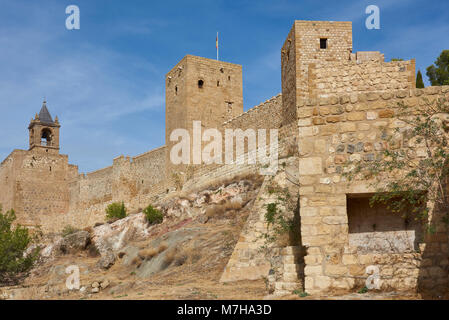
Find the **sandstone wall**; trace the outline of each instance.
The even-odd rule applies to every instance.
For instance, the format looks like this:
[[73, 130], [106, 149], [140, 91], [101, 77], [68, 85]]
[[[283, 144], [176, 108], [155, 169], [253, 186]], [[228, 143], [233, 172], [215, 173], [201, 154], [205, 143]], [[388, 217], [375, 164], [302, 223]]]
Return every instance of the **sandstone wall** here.
[[14, 207], [14, 191], [15, 179], [14, 160], [14, 156], [19, 150], [15, 150], [0, 164], [0, 181], [2, 182], [0, 185], [0, 203], [2, 206], [4, 212]]
[[6, 210], [13, 208], [17, 214], [17, 223], [30, 226], [35, 225], [40, 225], [42, 221], [46, 216], [57, 215], [63, 215], [68, 211], [69, 205], [69, 182], [77, 176], [77, 167], [68, 164], [68, 156], [54, 153], [47, 153], [43, 150], [35, 149], [31, 151], [16, 150], [2, 163], [0, 171], [0, 178], [3, 183], [0, 192], [1, 196], [0, 200]]
[[[386, 142], [383, 138], [384, 129], [391, 131], [399, 129], [395, 141], [398, 147], [404, 148], [411, 147], [410, 142], [404, 136], [405, 124], [394, 117], [397, 103], [401, 101], [418, 109], [424, 102], [424, 97], [431, 100], [444, 95], [448, 96], [449, 86], [409, 90], [401, 90], [378, 93], [357, 94], [333, 96], [319, 100], [309, 99], [301, 101], [298, 106], [299, 142], [299, 153], [300, 209], [302, 241], [307, 250], [305, 258], [305, 290], [310, 293], [324, 291], [331, 289], [349, 289], [359, 286], [363, 286], [367, 278], [366, 267], [372, 265], [376, 266], [380, 269], [382, 289], [413, 290], [417, 288], [433, 288], [447, 285], [448, 244], [447, 227], [440, 222], [441, 217], [433, 216], [437, 229], [434, 235], [426, 237], [424, 243], [420, 244], [418, 252], [398, 253], [359, 252], [356, 247], [350, 246], [347, 207], [348, 195], [365, 195], [375, 192], [369, 181], [358, 180], [348, 184], [342, 174], [346, 160], [374, 161]], [[418, 157], [426, 156], [420, 150], [420, 146], [412, 146]]]
[[[244, 131], [248, 129], [266, 129], [266, 139], [267, 145], [270, 141], [270, 129], [278, 129], [278, 147], [276, 152], [279, 159], [285, 158], [295, 152], [295, 145], [297, 145], [297, 131], [295, 128], [297, 124], [294, 121], [287, 124], [283, 124], [283, 117], [282, 94], [278, 95], [252, 108], [229, 121], [224, 122], [222, 126], [223, 141], [222, 146], [225, 147], [224, 138], [224, 130], [229, 129], [240, 129]], [[261, 170], [261, 163], [252, 164], [248, 163], [249, 154], [257, 157], [258, 149], [249, 149], [245, 140], [244, 154], [239, 159], [243, 160], [244, 164], [225, 164], [223, 159], [222, 164], [203, 164], [200, 166], [193, 166], [192, 175], [184, 186], [184, 189], [199, 188], [216, 181], [234, 177], [238, 175], [253, 174], [260, 174]], [[234, 142], [233, 154], [235, 162], [238, 160], [235, 149], [236, 145]], [[271, 154], [267, 148], [266, 155]]]
[[[188, 54], [171, 70], [166, 74], [166, 140], [165, 145], [170, 149], [176, 142], [170, 141], [170, 136], [175, 129], [186, 129], [190, 134], [193, 138], [193, 121], [201, 121], [203, 129], [213, 128], [220, 129], [223, 122], [235, 117], [243, 112], [242, 66], [236, 64], [193, 56]], [[184, 165], [172, 165], [169, 158], [169, 153], [167, 153], [167, 171], [178, 172], [186, 170]]]
[[[262, 185], [256, 197], [249, 216], [241, 233], [239, 239], [220, 279], [223, 282], [242, 280], [252, 280], [268, 277], [270, 269], [274, 269], [275, 259], [270, 259], [272, 254], [278, 254], [284, 246], [275, 243], [267, 242], [264, 236], [270, 234], [265, 217], [267, 205], [271, 203], [278, 203], [279, 209], [286, 205], [279, 201], [279, 197], [287, 197], [286, 195], [270, 191], [277, 188], [287, 189], [293, 203], [296, 203], [298, 199], [298, 188], [296, 179], [292, 179], [289, 173], [297, 171], [297, 157], [290, 157], [283, 160], [285, 164], [280, 166], [275, 176], [266, 176]], [[294, 212], [288, 212], [287, 217], [293, 219]], [[290, 282], [299, 281], [296, 274], [296, 279], [289, 279]], [[298, 251], [298, 257], [303, 255]], [[271, 250], [274, 252], [270, 253], [266, 250]]]
[[308, 89], [309, 97], [314, 98], [327, 97], [331, 95], [341, 94], [354, 92], [365, 93], [371, 91], [375, 91], [379, 92], [392, 90], [411, 89], [415, 88], [415, 60], [386, 62], [379, 60], [357, 61], [359, 60], [348, 60], [339, 62], [330, 62], [322, 61], [313, 63], [309, 65], [309, 78]]
[[223, 123], [222, 127], [225, 129], [235, 129], [239, 128], [245, 130], [249, 128], [256, 129], [261, 129], [280, 128], [282, 123], [282, 96], [283, 95], [279, 94], [245, 112], [244, 112], [230, 120]]
[[129, 212], [137, 212], [153, 202], [161, 194], [165, 193], [172, 185], [170, 179], [165, 178], [165, 146], [164, 146], [132, 158], [121, 156], [114, 159], [112, 166], [86, 174], [81, 174], [71, 182], [68, 194], [70, 198], [70, 209], [62, 216], [52, 216], [44, 221], [43, 230], [50, 232], [57, 232], [67, 225], [71, 225], [80, 228], [90, 226], [98, 222], [103, 222], [105, 218], [105, 209], [110, 203], [124, 201]]

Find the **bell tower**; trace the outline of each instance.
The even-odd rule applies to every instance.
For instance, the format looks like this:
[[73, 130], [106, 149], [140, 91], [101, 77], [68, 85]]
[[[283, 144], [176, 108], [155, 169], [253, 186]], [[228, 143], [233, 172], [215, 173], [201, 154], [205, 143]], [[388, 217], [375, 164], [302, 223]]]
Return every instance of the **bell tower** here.
[[42, 107], [39, 113], [40, 114], [36, 114], [34, 119], [32, 119], [28, 127], [29, 131], [29, 150], [41, 150], [48, 153], [59, 153], [59, 132], [60, 126], [57, 116], [54, 121], [48, 110], [46, 105], [46, 101], [44, 99]]

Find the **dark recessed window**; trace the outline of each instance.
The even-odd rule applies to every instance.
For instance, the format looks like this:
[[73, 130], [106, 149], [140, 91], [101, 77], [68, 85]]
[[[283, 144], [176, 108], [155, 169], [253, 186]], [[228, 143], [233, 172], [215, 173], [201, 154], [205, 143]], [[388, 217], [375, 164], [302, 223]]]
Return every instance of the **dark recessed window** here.
[[220, 81], [217, 81], [217, 87], [221, 86], [220, 85]]
[[178, 87], [176, 85], [175, 87], [175, 92], [176, 96], [178, 92]]
[[320, 41], [320, 49], [327, 49], [327, 40], [329, 39], [325, 38], [321, 38]]
[[198, 88], [203, 88], [204, 82], [203, 80], [199, 80], [198, 83]]

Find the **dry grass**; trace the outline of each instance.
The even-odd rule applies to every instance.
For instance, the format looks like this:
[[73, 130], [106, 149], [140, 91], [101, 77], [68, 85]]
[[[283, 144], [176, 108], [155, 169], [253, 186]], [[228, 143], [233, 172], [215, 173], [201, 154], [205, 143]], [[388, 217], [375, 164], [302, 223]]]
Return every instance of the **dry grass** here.
[[139, 251], [138, 256], [141, 260], [149, 260], [166, 250], [168, 247], [168, 245], [164, 242], [162, 242], [157, 248], [153, 248], [143, 249]]
[[227, 211], [234, 210], [238, 210], [242, 209], [243, 205], [243, 200], [239, 198], [233, 198], [235, 199], [230, 199], [222, 201], [220, 204], [210, 205], [212, 206], [207, 207], [205, 211], [205, 215], [209, 218], [217, 217], [223, 217], [226, 212]]
[[176, 249], [172, 250], [167, 254], [165, 262], [167, 266], [173, 263], [176, 266], [180, 266], [186, 264], [193, 264], [197, 262], [202, 258], [201, 253], [199, 249], [191, 246], [180, 249]]
[[138, 269], [142, 263], [142, 259], [138, 256], [137, 256], [131, 261], [131, 265], [136, 266]]
[[85, 231], [86, 231], [90, 233], [91, 235], [94, 231], [92, 227], [87, 227], [82, 230]]
[[240, 198], [236, 198], [229, 200], [223, 205], [225, 206], [225, 210], [238, 210], [242, 208], [243, 204], [243, 200]]
[[168, 248], [168, 246], [166, 242], [162, 242], [158, 247], [157, 249], [158, 253], [160, 253], [164, 251]]
[[168, 251], [165, 255], [164, 259], [164, 263], [167, 267], [172, 264], [175, 259], [175, 258], [178, 253], [178, 249], [176, 248], [172, 248], [172, 249]]
[[222, 216], [226, 210], [225, 209], [224, 205], [218, 204], [214, 205], [212, 205], [206, 208], [205, 215], [209, 218], [220, 216]]
[[155, 256], [159, 254], [159, 252], [157, 248], [151, 248], [147, 249], [144, 249], [139, 251], [138, 256], [141, 260], [149, 260]]

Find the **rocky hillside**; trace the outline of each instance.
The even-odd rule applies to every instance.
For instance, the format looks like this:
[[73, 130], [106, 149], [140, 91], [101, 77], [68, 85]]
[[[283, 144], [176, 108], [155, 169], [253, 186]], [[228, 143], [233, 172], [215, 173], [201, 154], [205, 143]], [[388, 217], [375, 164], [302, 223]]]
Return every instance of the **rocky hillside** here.
[[[21, 285], [0, 288], [0, 296], [5, 299], [162, 299], [212, 299], [261, 298], [267, 294], [264, 281], [242, 281], [230, 284], [219, 283], [220, 276], [232, 252], [262, 183], [263, 177], [247, 176], [233, 179], [197, 192], [184, 195], [179, 194], [162, 200], [154, 205], [165, 214], [163, 223], [156, 225], [149, 225], [143, 213], [133, 214], [112, 223], [98, 224], [84, 230], [74, 232], [64, 237], [60, 234], [48, 235], [42, 241], [42, 256], [38, 264]], [[68, 289], [65, 283], [74, 270], [80, 270], [80, 289]]]

